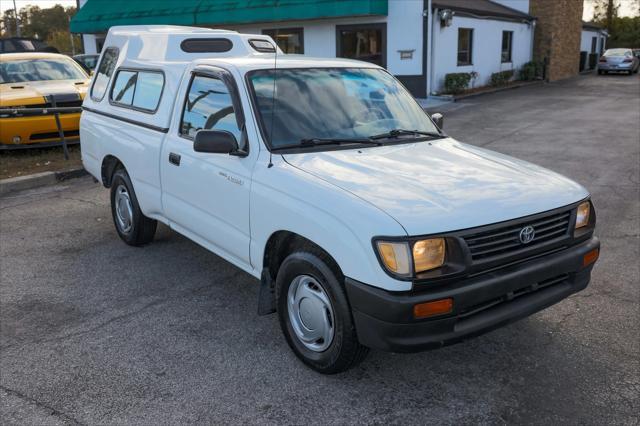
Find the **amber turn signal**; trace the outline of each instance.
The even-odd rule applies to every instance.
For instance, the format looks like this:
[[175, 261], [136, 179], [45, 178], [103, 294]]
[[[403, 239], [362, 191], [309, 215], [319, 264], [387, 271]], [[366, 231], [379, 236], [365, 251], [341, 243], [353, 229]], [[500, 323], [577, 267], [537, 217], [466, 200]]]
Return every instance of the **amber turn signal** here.
[[415, 305], [413, 311], [415, 319], [421, 319], [433, 316], [447, 314], [453, 312], [453, 299], [447, 298], [448, 299], [443, 299], [419, 304]]
[[593, 263], [598, 259], [599, 255], [599, 249], [594, 249], [584, 255], [583, 260], [583, 267], [587, 267]]

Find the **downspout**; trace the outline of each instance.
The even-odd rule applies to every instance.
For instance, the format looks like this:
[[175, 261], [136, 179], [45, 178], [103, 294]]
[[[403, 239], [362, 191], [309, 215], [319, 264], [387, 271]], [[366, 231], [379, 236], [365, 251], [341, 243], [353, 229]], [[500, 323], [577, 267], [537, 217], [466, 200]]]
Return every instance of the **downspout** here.
[[534, 61], [535, 41], [535, 32], [537, 20], [533, 19], [531, 22], [531, 32], [530, 53], [530, 61]]
[[426, 6], [423, 11], [423, 38], [422, 36], [423, 46], [422, 52], [423, 58], [423, 75], [426, 80], [425, 83], [425, 98], [429, 97], [430, 89], [430, 75], [429, 70], [430, 64], [430, 60], [429, 56], [430, 52], [429, 44], [431, 40], [431, 36], [428, 34], [431, 29], [430, 20], [430, 15], [431, 0], [425, 0], [423, 3], [423, 7]]
[[431, 0], [428, 1], [430, 6], [429, 11], [431, 19], [430, 20], [430, 57], [429, 78], [428, 80], [429, 84], [428, 91], [428, 95], [431, 95], [433, 92], [432, 88], [433, 86], [434, 73], [435, 43], [435, 18], [438, 14], [438, 9], [433, 10], [431, 4]]

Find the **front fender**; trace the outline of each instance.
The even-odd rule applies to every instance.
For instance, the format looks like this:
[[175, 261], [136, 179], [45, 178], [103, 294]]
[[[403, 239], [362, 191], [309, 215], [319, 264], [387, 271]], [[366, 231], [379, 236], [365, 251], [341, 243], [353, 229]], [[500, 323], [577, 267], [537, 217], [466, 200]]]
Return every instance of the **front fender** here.
[[404, 229], [392, 218], [378, 208], [335, 186], [289, 165], [279, 157], [271, 168], [257, 166], [254, 172], [251, 195], [251, 260], [255, 270], [259, 271], [263, 268], [264, 251], [270, 236], [279, 231], [287, 231], [295, 233], [313, 242], [329, 253], [338, 264], [345, 276], [391, 291], [406, 291], [411, 289], [411, 283], [395, 280], [385, 273], [379, 264], [372, 247], [371, 238], [376, 235], [406, 235]]

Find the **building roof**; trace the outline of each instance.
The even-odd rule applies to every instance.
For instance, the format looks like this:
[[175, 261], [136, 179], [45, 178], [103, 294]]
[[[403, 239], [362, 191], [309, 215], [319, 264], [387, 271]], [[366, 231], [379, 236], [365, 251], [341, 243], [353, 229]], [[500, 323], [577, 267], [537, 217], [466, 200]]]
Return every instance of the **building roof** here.
[[605, 29], [604, 28], [598, 24], [597, 24], [593, 22], [587, 22], [583, 21], [582, 24], [582, 28], [585, 29], [600, 31]]
[[133, 1], [129, 0], [88, 0], [71, 20], [70, 30], [75, 33], [93, 33], [106, 32], [111, 26], [136, 25], [175, 25], [198, 26], [227, 25], [318, 19], [359, 16], [386, 16], [388, 12], [388, 0], [178, 0]]
[[431, 7], [441, 9], [450, 9], [459, 13], [486, 18], [494, 18], [523, 21], [522, 20], [530, 21], [536, 19], [533, 16], [489, 0], [433, 0]]

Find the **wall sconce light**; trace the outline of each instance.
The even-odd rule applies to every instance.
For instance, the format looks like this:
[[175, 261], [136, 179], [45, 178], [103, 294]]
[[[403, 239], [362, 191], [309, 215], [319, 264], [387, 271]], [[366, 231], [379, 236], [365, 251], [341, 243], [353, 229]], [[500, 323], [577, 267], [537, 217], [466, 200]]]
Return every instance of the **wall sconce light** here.
[[439, 16], [441, 23], [442, 27], [447, 27], [451, 25], [455, 12], [449, 9], [443, 9], [439, 11]]

